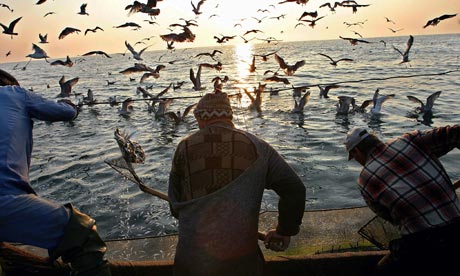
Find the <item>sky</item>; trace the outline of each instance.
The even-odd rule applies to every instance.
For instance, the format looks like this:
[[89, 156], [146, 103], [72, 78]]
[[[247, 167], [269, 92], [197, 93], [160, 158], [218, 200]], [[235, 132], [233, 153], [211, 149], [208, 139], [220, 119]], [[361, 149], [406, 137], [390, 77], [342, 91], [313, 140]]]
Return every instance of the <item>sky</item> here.
[[[0, 23], [7, 26], [15, 19], [22, 17], [13, 30], [19, 34], [14, 36], [0, 33], [0, 63], [28, 61], [27, 55], [33, 53], [32, 44], [34, 43], [43, 48], [51, 59], [62, 59], [67, 56], [76, 57], [88, 52], [98, 50], [109, 54], [126, 52], [125, 40], [138, 51], [148, 46], [147, 50], [166, 50], [166, 42], [161, 39], [160, 35], [182, 32], [180, 28], [170, 28], [170, 24], [185, 22], [180, 19], [195, 20], [199, 26], [191, 26], [190, 30], [196, 35], [194, 42], [175, 43], [176, 49], [208, 46], [218, 48], [222, 44], [217, 43], [213, 36], [237, 36], [222, 45], [234, 45], [245, 43], [242, 37], [248, 40], [254, 38], [248, 43], [266, 43], [263, 39], [272, 38], [283, 41], [295, 41], [339, 39], [339, 36], [363, 39], [377, 37], [460, 33], [460, 15], [442, 21], [436, 26], [423, 27], [427, 21], [445, 14], [460, 14], [460, 0], [357, 0], [357, 4], [370, 6], [358, 8], [357, 12], [353, 13], [351, 8], [337, 7], [334, 12], [326, 7], [319, 7], [327, 1], [310, 0], [304, 5], [291, 2], [279, 4], [280, 0], [207, 0], [200, 6], [201, 14], [194, 15], [191, 2], [197, 6], [198, 0], [159, 0], [157, 6], [160, 10], [160, 14], [154, 18], [142, 13], [129, 14], [125, 7], [135, 1], [117, 0], [49, 0], [37, 6], [37, 0], [0, 0]], [[306, 22], [296, 27], [303, 12], [313, 12], [317, 11], [319, 19], [314, 27], [310, 27]], [[72, 33], [62, 39], [58, 38], [62, 30], [67, 27], [79, 29], [80, 33]], [[137, 31], [132, 28], [114, 28], [128, 22], [133, 22], [141, 26]], [[48, 43], [44, 44], [39, 43], [39, 34], [48, 34]], [[79, 15], [80, 5], [87, 3], [86, 12], [90, 15]], [[97, 27], [104, 29], [85, 34], [85, 30]], [[251, 30], [260, 30], [255, 33], [244, 34]], [[47, 12], [55, 13], [45, 16]], [[152, 25], [148, 21], [157, 22]], [[144, 3], [148, 0], [139, 0]]]

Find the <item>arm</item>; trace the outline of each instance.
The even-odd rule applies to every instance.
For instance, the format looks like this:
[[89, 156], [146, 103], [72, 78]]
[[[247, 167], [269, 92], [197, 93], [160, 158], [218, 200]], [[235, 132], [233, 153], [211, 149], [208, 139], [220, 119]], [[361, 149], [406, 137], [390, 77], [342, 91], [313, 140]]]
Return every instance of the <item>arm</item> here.
[[269, 168], [267, 176], [267, 181], [266, 188], [274, 190], [280, 197], [278, 205], [279, 215], [276, 229], [270, 230], [267, 234], [265, 241], [267, 247], [275, 251], [280, 251], [284, 250], [288, 247], [290, 240], [290, 236], [296, 235], [299, 231], [303, 216], [305, 207], [305, 202], [306, 190], [304, 185], [301, 180], [295, 172], [283, 158], [272, 148], [272, 153], [269, 159]]
[[439, 158], [440, 157], [446, 154], [455, 148], [460, 148], [460, 125], [455, 125], [453, 126], [448, 126], [436, 128], [429, 131], [423, 132], [418, 136], [414, 140], [414, 142], [421, 147], [426, 149], [432, 154]]
[[31, 117], [41, 120], [54, 122], [55, 121], [69, 121], [75, 118], [78, 114], [76, 106], [68, 103], [69, 101], [55, 102], [44, 98], [39, 95], [32, 92], [26, 92], [26, 101], [29, 113]]
[[178, 216], [178, 211], [173, 208], [173, 202], [179, 202], [182, 197], [182, 185], [181, 180], [184, 179], [183, 174], [181, 170], [183, 167], [181, 164], [182, 160], [183, 160], [181, 152], [181, 147], [182, 143], [179, 143], [174, 154], [169, 179], [168, 195], [170, 199], [170, 212], [177, 220]]

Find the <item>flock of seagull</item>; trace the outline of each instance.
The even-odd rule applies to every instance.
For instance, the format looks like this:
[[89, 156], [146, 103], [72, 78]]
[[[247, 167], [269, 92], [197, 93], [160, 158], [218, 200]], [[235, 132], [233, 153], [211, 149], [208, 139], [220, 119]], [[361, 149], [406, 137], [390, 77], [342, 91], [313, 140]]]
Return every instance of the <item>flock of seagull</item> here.
[[[290, 85], [288, 77], [293, 76], [299, 69], [305, 65], [305, 60], [300, 60], [293, 62], [287, 62], [277, 51], [264, 54], [258, 53], [253, 55], [248, 67], [249, 74], [255, 72], [257, 67], [255, 58], [259, 58], [265, 63], [272, 55], [279, 67], [277, 71], [267, 70], [264, 75], [273, 74], [264, 78], [262, 83], [251, 91], [243, 89], [250, 101], [249, 109], [262, 112], [262, 96], [268, 82], [279, 82], [285, 85]], [[166, 42], [168, 51], [174, 52], [175, 48], [174, 43], [193, 42], [196, 36], [191, 29], [198, 26], [197, 19], [203, 12], [207, 0], [201, 0], [196, 3], [191, 2], [191, 7], [196, 19], [188, 20], [180, 17], [181, 22], [170, 25], [171, 33], [160, 35], [161, 39]], [[195, 105], [188, 106], [183, 112], [170, 112], [168, 109], [173, 100], [160, 98], [168, 92], [170, 88], [179, 89], [184, 82], [176, 84], [172, 83], [165, 89], [156, 95], [151, 94], [141, 87], [136, 88], [137, 95], [141, 94], [147, 105], [147, 111], [155, 113], [156, 118], [167, 117], [178, 123], [183, 122], [185, 117]], [[338, 96], [336, 108], [338, 114], [363, 113], [369, 105], [371, 113], [379, 113], [384, 103], [395, 95], [380, 95], [378, 88], [371, 99], [364, 101], [361, 105], [357, 105], [354, 98], [347, 96]], [[143, 63], [142, 55], [151, 45], [144, 47], [140, 50], [136, 50], [129, 42], [125, 41], [126, 49], [136, 61], [135, 65], [118, 72], [125, 75], [136, 73], [142, 73], [140, 84], [152, 77], [156, 79], [160, 78], [160, 71], [167, 67], [163, 65], [152, 67]], [[198, 63], [196, 71], [191, 67], [189, 77], [194, 91], [201, 91], [205, 89], [201, 80], [202, 68], [208, 68], [220, 72], [223, 65], [219, 60], [219, 56], [224, 53], [220, 49], [215, 49], [211, 52], [205, 52], [197, 54], [193, 58], [200, 59], [204, 57], [208, 57], [217, 63], [210, 63], [202, 62]], [[136, 1], [126, 7], [130, 14], [143, 13], [150, 17], [149, 24], [156, 24], [152, 19], [160, 14], [160, 10], [157, 5], [160, 0], [148, 0], [146, 4]], [[33, 53], [26, 55], [31, 59], [22, 69], [24, 70], [32, 59], [43, 59], [51, 65], [71, 67], [75, 64], [68, 56], [63, 60], [48, 61], [49, 57], [45, 50], [32, 42]], [[293, 88], [294, 107], [291, 112], [302, 113], [310, 98], [311, 92], [305, 87]], [[370, 4], [358, 4], [355, 0], [320, 4], [317, 9], [328, 8], [330, 12], [334, 14], [337, 8], [351, 8], [353, 13], [357, 12], [359, 8], [366, 8]], [[442, 92], [438, 91], [423, 101], [413, 96], [408, 96], [409, 100], [418, 103], [417, 112], [429, 114], [431, 112], [434, 102]], [[311, 28], [315, 28], [316, 22], [326, 16], [318, 16], [318, 10], [313, 11], [304, 11], [298, 18], [298, 23], [294, 28], [308, 23]], [[67, 80], [63, 75], [59, 82], [61, 91], [58, 97], [72, 97], [72, 87], [78, 83], [78, 77]], [[410, 62], [409, 54], [414, 42], [414, 36], [410, 35], [403, 51], [393, 46], [394, 50], [401, 56], [401, 64]], [[265, 30], [251, 29], [238, 36], [246, 43], [253, 39], [257, 39], [270, 43], [276, 43], [281, 41], [273, 37], [248, 39], [248, 34], [264, 34]], [[4, 34], [13, 37], [19, 34], [13, 30], [23, 17], [19, 17], [7, 25], [0, 23]], [[133, 98], [128, 98], [122, 102], [119, 114], [124, 116], [130, 114], [133, 110]], [[457, 16], [457, 14], [444, 14], [426, 22], [422, 27], [435, 26], [444, 20]], [[352, 58], [335, 58], [325, 53], [316, 53], [328, 60], [331, 66], [338, 66], [338, 62], [353, 62]], [[79, 105], [93, 105], [98, 103], [91, 89], [89, 89], [86, 96], [81, 97]], [[347, 41], [354, 47], [360, 43], [369, 44], [359, 33], [353, 32], [361, 38], [339, 36], [340, 39]], [[224, 78], [216, 77], [212, 80], [215, 93], [221, 92], [224, 84], [230, 79], [226, 76]], [[337, 89], [339, 85], [332, 84], [325, 86], [318, 85], [320, 92], [320, 98], [329, 98], [328, 93], [331, 89]], [[76, 27], [65, 27], [59, 35], [59, 39], [63, 39], [70, 34], [82, 32]], [[224, 44], [238, 35], [220, 35], [213, 36], [217, 44]], [[259, 23], [266, 19], [281, 20], [286, 16], [284, 14], [277, 16], [251, 17]], [[132, 27], [135, 31], [142, 27], [136, 23], [129, 22], [113, 27], [118, 28]], [[112, 58], [103, 51], [97, 50], [85, 53], [81, 56], [101, 55], [107, 58]], [[277, 4], [292, 3], [304, 6], [309, 0], [285, 0]], [[87, 3], [81, 5], [78, 14], [90, 16], [86, 10]], [[46, 34], [39, 34], [39, 43], [44, 44], [48, 43]], [[90, 32], [105, 31], [97, 25], [94, 29], [86, 29], [85, 36]], [[115, 97], [110, 97], [109, 104], [113, 106], [119, 103]], [[349, 27], [355, 25], [361, 25], [366, 22], [357, 22], [353, 23], [343, 22]], [[0, 7], [13, 11], [8, 5], [0, 3]], [[385, 17], [387, 23], [396, 24], [392, 19]], [[181, 28], [181, 32], [172, 32], [175, 27]], [[259, 9], [258, 12], [269, 12], [269, 9]], [[40, 5], [47, 1], [40, 0], [35, 4]], [[241, 23], [236, 23], [234, 27], [241, 27]], [[396, 30], [388, 28], [394, 33], [403, 29]], [[274, 4], [269, 6], [272, 8], [276, 8]], [[282, 71], [286, 77], [280, 76]], [[384, 40], [379, 41], [386, 45]], [[241, 93], [236, 97], [241, 98]], [[53, 13], [49, 12], [45, 16]]]

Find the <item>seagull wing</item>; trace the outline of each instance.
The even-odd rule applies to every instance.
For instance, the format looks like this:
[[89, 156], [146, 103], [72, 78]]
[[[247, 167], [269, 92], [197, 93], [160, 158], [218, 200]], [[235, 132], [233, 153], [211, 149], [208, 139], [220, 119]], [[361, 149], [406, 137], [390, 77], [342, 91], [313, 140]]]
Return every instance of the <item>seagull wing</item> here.
[[305, 65], [305, 60], [300, 60], [302, 61], [298, 61], [294, 64], [293, 69], [295, 71], [299, 68]]
[[280, 68], [284, 69], [288, 67], [288, 66], [285, 62], [283, 58], [281, 58], [278, 54], [274, 54], [274, 57], [278, 64], [279, 64]]
[[433, 106], [436, 99], [439, 98], [440, 95], [442, 91], [438, 91], [434, 93], [427, 98], [426, 106], [425, 109], [427, 110], [431, 110]]
[[255, 102], [255, 99], [253, 95], [251, 95], [251, 93], [246, 90], [248, 89], [244, 88], [243, 89], [246, 95], [250, 98], [251, 102]]
[[335, 61], [331, 58], [331, 57], [327, 55], [322, 53], [319, 53], [317, 54], [323, 56], [327, 58], [333, 62]]
[[198, 104], [196, 103], [193, 104], [188, 106], [187, 107], [184, 112], [182, 116], [183, 117], [187, 116], [190, 111]]
[[181, 119], [178, 116], [175, 112], [169, 111], [171, 112], [166, 112], [165, 111], [164, 116], [169, 117], [169, 118], [174, 120], [176, 124], [179, 124]]
[[414, 38], [411, 34], [408, 40], [406, 45], [406, 49], [404, 53], [403, 52], [403, 56], [408, 56], [410, 50], [413, 44]]
[[130, 52], [134, 55], [136, 52], [132, 46], [126, 41], [125, 40], [125, 45]]
[[9, 28], [7, 28], [11, 31], [13, 31], [13, 30], [15, 26], [19, 21], [22, 17], [20, 17], [14, 20], [9, 24]]

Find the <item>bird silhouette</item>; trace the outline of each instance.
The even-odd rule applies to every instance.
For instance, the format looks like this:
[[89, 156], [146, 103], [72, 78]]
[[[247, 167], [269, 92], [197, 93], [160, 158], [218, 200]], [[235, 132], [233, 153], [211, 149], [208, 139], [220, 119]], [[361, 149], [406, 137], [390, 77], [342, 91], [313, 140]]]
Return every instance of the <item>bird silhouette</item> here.
[[38, 42], [43, 44], [48, 43], [47, 38], [47, 34], [43, 35], [39, 33], [39, 39], [40, 41]]
[[71, 57], [67, 56], [65, 61], [60, 60], [56, 60], [50, 63], [50, 65], [59, 65], [67, 67], [72, 67], [74, 63], [73, 62], [70, 58]]
[[98, 30], [104, 31], [101, 27], [97, 26], [94, 28], [93, 29], [89, 28], [85, 30], [85, 31], [84, 33], [85, 37], [88, 32], [92, 32], [94, 33]]
[[410, 35], [408, 40], [406, 44], [406, 48], [404, 52], [400, 51], [399, 49], [394, 46], [393, 45], [393, 49], [399, 53], [402, 57], [402, 61], [400, 63], [410, 62], [409, 61], [409, 52], [412, 46], [414, 41], [414, 37], [411, 35]]
[[336, 105], [336, 110], [337, 114], [348, 114], [350, 111], [350, 105], [351, 107], [355, 106], [355, 100], [353, 97], [349, 96], [338, 96], [339, 101], [338, 102]]
[[339, 88], [341, 86], [334, 84], [330, 85], [326, 85], [324, 86], [318, 85], [319, 91], [320, 89], [320, 98], [329, 98], [328, 94], [330, 90], [331, 89], [335, 88]]
[[457, 14], [457, 13], [455, 14], [445, 14], [441, 16], [435, 18], [427, 21], [423, 28], [425, 28], [429, 26], [435, 26], [437, 25], [443, 20], [455, 17]]
[[78, 83], [79, 79], [79, 77], [74, 78], [66, 81], [65, 76], [62, 76], [60, 80], [59, 79], [59, 83], [61, 90], [60, 94], [56, 97], [70, 97], [72, 90], [73, 86]]
[[335, 60], [329, 56], [325, 54], [319, 53], [317, 54], [325, 57], [329, 59], [330, 60], [330, 64], [334, 66], [337, 66], [338, 62], [343, 61], [352, 62], [353, 60], [354, 59], [347, 58], [343, 58], [336, 60]]
[[305, 60], [298, 61], [294, 64], [292, 65], [288, 65], [284, 60], [284, 59], [277, 54], [275, 52], [274, 56], [275, 60], [276, 60], [280, 67], [284, 71], [286, 75], [291, 76], [301, 67], [304, 65], [305, 65]]
[[30, 59], [28, 63], [23, 67], [23, 70], [26, 70], [25, 69], [32, 59], [45, 59], [46, 62], [48, 62], [47, 58], [49, 58], [49, 57], [45, 51], [41, 48], [35, 44], [32, 44], [32, 48], [34, 52], [31, 54], [26, 55], [26, 57], [29, 57]]
[[318, 12], [317, 11], [311, 12], [305, 12], [307, 11], [303, 12], [299, 18], [298, 17], [298, 21], [302, 20], [304, 17], [309, 16], [313, 18], [316, 18], [318, 16]]
[[148, 72], [144, 73], [141, 78], [140, 81], [140, 83], [142, 83], [147, 79], [151, 77], [154, 77], [156, 79], [160, 77], [160, 73], [159, 75], [160, 70], [164, 69], [166, 67], [163, 65], [159, 65], [153, 70], [148, 70]]
[[364, 40], [353, 38], [351, 38], [339, 36], [340, 39], [341, 37], [341, 39], [349, 41], [351, 45], [355, 46], [356, 45], [359, 43], [364, 43], [368, 44], [371, 43], [371, 42]]
[[196, 75], [195, 74], [192, 67], [190, 70], [190, 80], [191, 80], [193, 84], [193, 88], [195, 91], [199, 91], [203, 89], [203, 88], [201, 84], [201, 74], [202, 66], [198, 66], [198, 69]]
[[308, 91], [299, 99], [294, 98], [294, 107], [292, 111], [292, 113], [303, 113], [305, 105], [307, 104], [310, 98], [311, 91]]
[[186, 117], [190, 112], [197, 104], [198, 103], [194, 103], [186, 107], [186, 108], [182, 114], [180, 111], [174, 112], [165, 112], [164, 115], [169, 118], [173, 120], [174, 120], [175, 124], [179, 124], [182, 122], [184, 122]]
[[417, 97], [408, 95], [407, 98], [411, 101], [419, 104], [419, 106], [415, 108], [419, 113], [432, 112], [432, 110], [435, 100], [438, 99], [442, 91], [439, 91], [435, 92], [428, 97], [427, 98], [425, 103], [423, 102], [419, 99]]
[[80, 6], [80, 11], [76, 14], [85, 15], [90, 15], [86, 12], [87, 4], [88, 3], [85, 3]]
[[308, 19], [310, 20], [302, 19], [297, 21], [305, 22], [309, 23], [308, 25], [313, 28], [314, 28], [315, 25], [316, 27], [316, 22], [321, 19], [325, 17], [326, 16], [322, 16], [314, 19]]
[[127, 116], [132, 113], [133, 109], [134, 109], [133, 105], [133, 101], [131, 97], [130, 97], [126, 99], [122, 102], [122, 107], [118, 109], [118, 114], [122, 116]]
[[138, 30], [142, 27], [138, 24], [133, 22], [126, 22], [126, 23], [113, 27], [116, 28], [121, 28], [132, 27], [135, 29], [133, 30]]
[[200, 0], [195, 7], [195, 3], [194, 5], [193, 1], [191, 1], [192, 9], [192, 10], [196, 15], [200, 15], [202, 12], [200, 10], [201, 6], [204, 4], [205, 0], [201, 0]]
[[385, 95], [380, 95], [379, 92], [380, 92], [379, 89], [376, 89], [372, 101], [373, 105], [370, 110], [372, 114], [379, 114], [383, 105], [384, 102], [395, 97], [395, 94]]
[[132, 54], [134, 59], [139, 60], [144, 60], [141, 57], [141, 56], [146, 49], [150, 47], [151, 46], [148, 46], [144, 48], [138, 52], [126, 41], [125, 40], [125, 45], [127, 48]]
[[80, 31], [81, 30], [71, 27], [65, 27], [67, 28], [63, 29], [59, 35], [59, 39], [63, 39], [64, 38], [68, 35], [74, 33], [74, 32], [78, 34]]
[[18, 33], [14, 32], [14, 29], [16, 25], [21, 19], [23, 17], [20, 17], [12, 21], [9, 25], [10, 26], [3, 25], [5, 24], [0, 23], [0, 25], [3, 29], [3, 33], [11, 36], [12, 39], [14, 35], [18, 35]]
[[215, 58], [214, 58], [217, 53], [223, 54], [223, 52], [219, 50], [214, 49], [211, 53], [206, 52], [197, 54], [195, 57], [199, 57], [198, 58], [202, 56], [208, 56], [215, 60]]
[[91, 51], [84, 54], [82, 56], [98, 55], [106, 56], [104, 57], [110, 58], [112, 57], [108, 55], [108, 54], [103, 51], [97, 50], [93, 51]]

